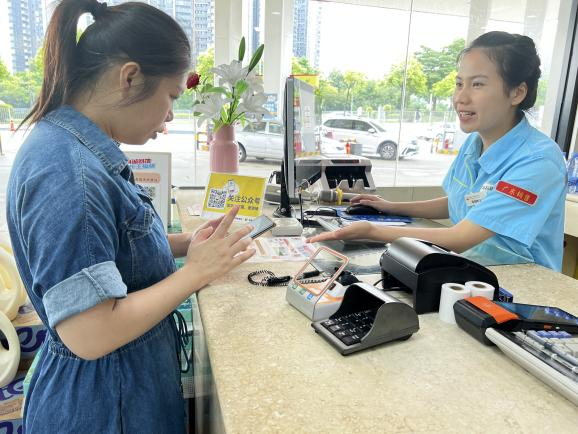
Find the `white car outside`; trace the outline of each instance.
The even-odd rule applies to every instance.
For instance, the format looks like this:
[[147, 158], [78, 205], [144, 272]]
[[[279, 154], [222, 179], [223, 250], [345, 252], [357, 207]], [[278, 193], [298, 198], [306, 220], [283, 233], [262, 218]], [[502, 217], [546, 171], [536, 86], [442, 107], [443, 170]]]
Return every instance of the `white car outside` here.
[[[280, 121], [274, 120], [264, 120], [256, 122], [250, 122], [235, 132], [235, 139], [239, 147], [239, 161], [243, 162], [249, 157], [260, 159], [266, 159], [281, 160], [283, 157], [283, 148], [284, 144], [283, 125]], [[325, 137], [321, 137], [320, 150], [322, 154], [335, 155], [341, 155], [345, 153], [345, 144], [337, 140]]]
[[[398, 145], [394, 136], [379, 124], [371, 119], [362, 118], [340, 117], [333, 117], [326, 120], [323, 124], [323, 129], [322, 136], [338, 140], [342, 142], [349, 142], [352, 147], [357, 146], [354, 144], [361, 144], [362, 155], [378, 155], [382, 158], [388, 160], [392, 160], [396, 158], [398, 154]], [[403, 157], [418, 154], [418, 146], [416, 141], [412, 140], [407, 144], [402, 146], [399, 152], [399, 157]]]

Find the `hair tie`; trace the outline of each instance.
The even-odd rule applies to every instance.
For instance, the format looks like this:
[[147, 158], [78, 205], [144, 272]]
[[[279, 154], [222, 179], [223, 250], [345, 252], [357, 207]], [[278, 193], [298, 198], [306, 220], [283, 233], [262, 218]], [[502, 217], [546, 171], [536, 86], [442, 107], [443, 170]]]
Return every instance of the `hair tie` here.
[[100, 3], [99, 2], [95, 0], [93, 3], [91, 8], [89, 12], [91, 13], [95, 21], [102, 17], [105, 12], [106, 12], [107, 8], [107, 4], [106, 2]]

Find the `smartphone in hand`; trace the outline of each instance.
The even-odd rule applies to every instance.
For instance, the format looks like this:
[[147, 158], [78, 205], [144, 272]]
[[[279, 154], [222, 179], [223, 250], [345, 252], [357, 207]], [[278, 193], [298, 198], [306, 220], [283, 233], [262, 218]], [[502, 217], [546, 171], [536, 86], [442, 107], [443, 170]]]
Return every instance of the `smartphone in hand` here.
[[275, 226], [275, 224], [272, 219], [264, 215], [261, 215], [249, 223], [255, 228], [246, 236], [253, 238], [253, 239], [257, 237]]

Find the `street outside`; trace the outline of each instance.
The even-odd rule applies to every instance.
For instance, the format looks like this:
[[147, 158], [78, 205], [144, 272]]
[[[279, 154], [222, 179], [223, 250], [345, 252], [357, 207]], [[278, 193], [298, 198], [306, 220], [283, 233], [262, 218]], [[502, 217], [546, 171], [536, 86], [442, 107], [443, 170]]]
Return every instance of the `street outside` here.
[[[429, 142], [421, 142], [419, 153], [414, 156], [397, 161], [387, 161], [371, 156], [372, 166], [372, 173], [376, 186], [433, 186], [440, 185], [455, 156], [450, 155], [431, 153], [431, 146]], [[172, 185], [179, 187], [205, 185], [209, 170], [209, 152], [195, 149], [194, 136], [191, 131], [180, 130], [175, 129], [167, 134], [163, 134], [141, 146], [134, 146], [122, 145], [121, 150], [136, 152], [143, 151], [172, 152]], [[5, 209], [6, 201], [6, 189], [9, 173], [17, 151], [24, 138], [24, 132], [11, 133], [5, 125], [0, 131], [3, 155], [0, 156], [0, 207], [2, 211], [0, 215], [0, 231], [6, 231]], [[269, 177], [272, 171], [280, 169], [280, 161], [248, 159], [240, 165], [240, 173], [247, 175]]]

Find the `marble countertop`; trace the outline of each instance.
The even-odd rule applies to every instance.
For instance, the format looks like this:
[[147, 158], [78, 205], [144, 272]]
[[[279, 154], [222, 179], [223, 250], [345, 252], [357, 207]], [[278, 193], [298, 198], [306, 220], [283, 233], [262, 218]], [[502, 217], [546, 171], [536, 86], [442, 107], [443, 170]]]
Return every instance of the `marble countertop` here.
[[[198, 300], [224, 426], [228, 433], [281, 432], [339, 432], [356, 433], [381, 432], [575, 432], [578, 422], [578, 408], [555, 391], [513, 362], [496, 347], [484, 346], [457, 327], [440, 321], [437, 313], [419, 315], [420, 330], [407, 341], [390, 343], [344, 357], [313, 331], [309, 320], [285, 301], [285, 287], [255, 287], [247, 281], [247, 273], [264, 267], [279, 275], [295, 273], [300, 263], [278, 263], [264, 264], [246, 263], [199, 292]], [[533, 264], [492, 267], [501, 285], [513, 293], [517, 302], [554, 305], [574, 313], [578, 304], [578, 281]], [[183, 229], [192, 228], [185, 220]], [[378, 279], [371, 275], [369, 283]]]

